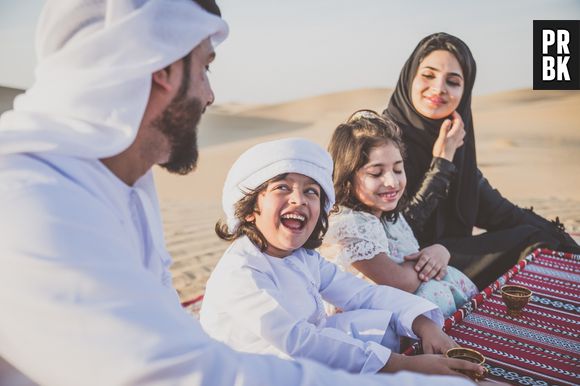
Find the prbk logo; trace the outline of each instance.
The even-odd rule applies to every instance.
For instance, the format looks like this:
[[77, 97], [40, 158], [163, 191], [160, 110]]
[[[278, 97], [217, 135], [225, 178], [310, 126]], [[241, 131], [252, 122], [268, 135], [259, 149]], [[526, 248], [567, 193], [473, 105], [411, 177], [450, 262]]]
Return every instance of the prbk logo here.
[[580, 20], [533, 20], [533, 89], [538, 90], [580, 90]]

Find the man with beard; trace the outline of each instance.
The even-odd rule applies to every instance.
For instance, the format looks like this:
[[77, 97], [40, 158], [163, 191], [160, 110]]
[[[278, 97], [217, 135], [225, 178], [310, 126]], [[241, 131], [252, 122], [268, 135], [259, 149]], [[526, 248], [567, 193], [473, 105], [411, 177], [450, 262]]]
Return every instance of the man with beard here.
[[309, 361], [287, 361], [272, 357], [238, 353], [206, 336], [197, 322], [182, 310], [168, 270], [171, 260], [164, 243], [159, 208], [150, 168], [157, 163], [172, 172], [184, 174], [195, 168], [197, 158], [196, 127], [202, 113], [214, 98], [206, 72], [215, 55], [213, 48], [227, 36], [227, 29], [213, 0], [48, 0], [41, 15], [37, 32], [38, 63], [35, 84], [15, 100], [14, 109], [0, 117], [0, 356], [35, 382], [44, 385], [336, 385], [432, 384], [465, 385], [469, 382], [457, 377], [428, 378], [410, 373], [357, 376], [327, 369]]

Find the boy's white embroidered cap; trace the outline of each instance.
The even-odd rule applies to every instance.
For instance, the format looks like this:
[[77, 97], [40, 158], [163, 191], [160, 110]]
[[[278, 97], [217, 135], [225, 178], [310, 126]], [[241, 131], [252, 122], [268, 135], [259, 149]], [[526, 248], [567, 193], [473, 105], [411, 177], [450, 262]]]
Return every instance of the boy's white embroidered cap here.
[[255, 189], [263, 183], [272, 178], [285, 173], [298, 173], [309, 177], [316, 181], [324, 191], [328, 198], [324, 210], [328, 213], [334, 204], [335, 196], [332, 178], [333, 162], [328, 152], [318, 145], [311, 141], [299, 138], [291, 138], [262, 143], [254, 146], [242, 154], [235, 162], [228, 173], [223, 189], [222, 204], [226, 217], [229, 231], [233, 232], [239, 224], [239, 220], [235, 217], [235, 204], [249, 192]]

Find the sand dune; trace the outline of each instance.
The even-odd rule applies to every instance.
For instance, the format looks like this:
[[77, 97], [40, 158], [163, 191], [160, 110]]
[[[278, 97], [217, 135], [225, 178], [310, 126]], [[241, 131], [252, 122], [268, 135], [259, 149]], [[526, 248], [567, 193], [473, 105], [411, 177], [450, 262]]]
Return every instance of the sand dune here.
[[[478, 151], [478, 162], [492, 183], [513, 200], [550, 196], [571, 199], [580, 199], [580, 179], [575, 177], [580, 171], [580, 109], [575, 108], [580, 104], [580, 92], [543, 92], [520, 90], [475, 98], [474, 111]], [[212, 200], [220, 194], [222, 183], [229, 165], [244, 150], [253, 144], [270, 139], [292, 136], [303, 136], [326, 146], [333, 129], [354, 110], [365, 107], [382, 110], [390, 93], [388, 89], [370, 89], [319, 96], [277, 105], [261, 106], [230, 112], [223, 108], [210, 109], [203, 121], [200, 129], [201, 159], [199, 169], [196, 173], [186, 177], [171, 176], [158, 172], [160, 196], [172, 199], [190, 199], [194, 191], [197, 200]], [[523, 189], [533, 184], [535, 190]], [[174, 184], [179, 184], [180, 189], [174, 189]]]
[[[334, 128], [354, 111], [361, 108], [369, 108], [381, 112], [386, 105], [392, 89], [363, 89], [311, 97], [280, 104], [268, 105], [229, 104], [210, 108], [200, 127], [201, 158], [198, 171], [188, 176], [169, 175], [160, 168], [154, 168], [162, 208], [167, 245], [174, 259], [172, 269], [174, 284], [184, 301], [194, 298], [203, 292], [209, 275], [228, 244], [219, 240], [213, 231], [214, 223], [221, 215], [220, 201], [222, 185], [229, 167], [242, 152], [254, 144], [267, 140], [293, 136], [309, 138], [325, 147]], [[498, 94], [474, 97], [473, 107], [477, 141], [478, 163], [490, 182], [512, 201], [522, 206], [533, 206], [537, 212], [549, 218], [559, 217], [577, 239], [580, 233], [580, 91], [545, 91], [515, 90]], [[0, 113], [11, 108], [13, 98], [22, 91], [0, 86]], [[26, 379], [15, 377], [5, 381], [15, 385], [31, 385]], [[13, 369], [0, 358], [0, 373], [5, 375]]]
[[[334, 128], [356, 109], [370, 108], [380, 112], [385, 106], [391, 91], [387, 89], [365, 89], [312, 97], [281, 104], [252, 106], [228, 105], [211, 107], [202, 121], [200, 132], [201, 153], [198, 171], [188, 176], [172, 176], [156, 167], [155, 172], [165, 220], [166, 239], [175, 261], [173, 268], [175, 283], [183, 299], [190, 299], [203, 292], [205, 282], [215, 264], [227, 246], [214, 235], [213, 226], [221, 214], [220, 202], [222, 185], [229, 167], [242, 152], [254, 144], [267, 140], [295, 136], [308, 138], [325, 147]], [[580, 111], [580, 92], [516, 90], [499, 94], [476, 97], [473, 104], [479, 165], [492, 184], [511, 200], [523, 206], [533, 206], [540, 214], [552, 218], [558, 215], [570, 231], [580, 232]]]
[[[221, 215], [220, 201], [222, 185], [229, 167], [242, 152], [254, 144], [267, 140], [293, 136], [308, 138], [326, 147], [333, 129], [356, 109], [369, 108], [381, 112], [386, 105], [392, 89], [362, 89], [310, 97], [285, 103], [266, 105], [229, 104], [211, 107], [203, 118], [200, 129], [200, 160], [198, 170], [187, 176], [171, 175], [159, 168], [154, 168], [163, 212], [167, 244], [174, 258], [173, 272], [175, 283], [183, 299], [190, 299], [202, 292], [208, 276], [227, 245], [216, 237], [213, 231], [214, 223]], [[523, 206], [533, 206], [540, 214], [552, 218], [558, 215], [570, 231], [580, 234], [580, 114], [580, 91], [547, 91], [515, 90], [496, 94], [474, 97], [473, 109], [477, 143], [478, 164], [490, 182], [512, 201]], [[0, 87], [0, 112], [11, 108], [13, 99], [21, 90]]]
[[[229, 167], [242, 152], [254, 144], [267, 140], [293, 136], [308, 138], [326, 147], [333, 129], [357, 109], [368, 108], [381, 112], [386, 105], [392, 89], [362, 89], [311, 97], [285, 103], [269, 105], [230, 104], [211, 107], [203, 118], [200, 129], [200, 160], [198, 170], [187, 176], [170, 175], [158, 167], [154, 169], [161, 201], [168, 247], [174, 258], [173, 272], [175, 285], [184, 300], [190, 299], [203, 292], [206, 280], [227, 245], [216, 237], [213, 231], [214, 223], [221, 215], [220, 201], [222, 185]], [[559, 216], [570, 231], [580, 234], [580, 108], [580, 91], [547, 91], [515, 90], [498, 94], [474, 97], [473, 109], [477, 143], [478, 164], [490, 182], [512, 201], [522, 206], [533, 206], [540, 213], [550, 218]], [[0, 87], [0, 112], [11, 108], [12, 100], [21, 90]]]

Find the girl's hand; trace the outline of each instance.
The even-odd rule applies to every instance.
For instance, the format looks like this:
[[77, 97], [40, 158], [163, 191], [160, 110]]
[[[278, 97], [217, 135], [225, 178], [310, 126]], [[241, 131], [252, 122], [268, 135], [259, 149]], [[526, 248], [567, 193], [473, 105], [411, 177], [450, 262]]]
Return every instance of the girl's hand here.
[[434, 278], [437, 280], [443, 279], [447, 273], [447, 268], [450, 257], [449, 251], [442, 245], [438, 244], [435, 244], [425, 248], [418, 252], [404, 257], [405, 260], [416, 260], [415, 269], [417, 271], [419, 279], [426, 282]]
[[436, 157], [444, 158], [451, 162], [452, 162], [456, 149], [463, 145], [463, 141], [466, 133], [464, 129], [464, 124], [460, 115], [455, 110], [452, 114], [452, 120], [448, 119], [444, 120], [441, 126], [439, 135], [433, 146], [432, 155]]
[[459, 370], [474, 372], [481, 374], [485, 372], [483, 366], [460, 359], [445, 358], [444, 356], [428, 354], [412, 356], [406, 356], [399, 354], [392, 353], [386, 365], [379, 371], [388, 373], [404, 370], [427, 374], [450, 375], [466, 376], [456, 371]]
[[415, 333], [421, 340], [422, 347], [425, 354], [442, 354], [451, 348], [459, 346], [454, 340], [442, 331], [440, 327], [431, 320], [423, 315], [420, 315], [413, 321], [412, 328]]

